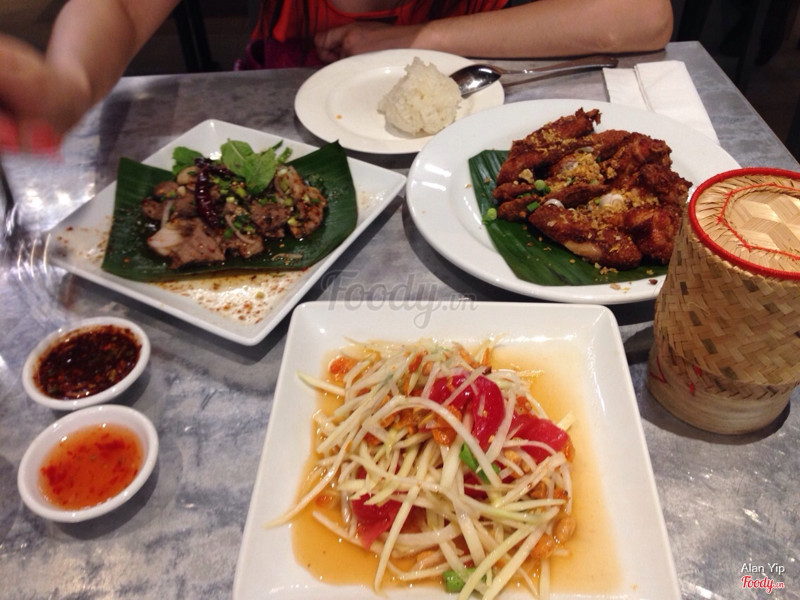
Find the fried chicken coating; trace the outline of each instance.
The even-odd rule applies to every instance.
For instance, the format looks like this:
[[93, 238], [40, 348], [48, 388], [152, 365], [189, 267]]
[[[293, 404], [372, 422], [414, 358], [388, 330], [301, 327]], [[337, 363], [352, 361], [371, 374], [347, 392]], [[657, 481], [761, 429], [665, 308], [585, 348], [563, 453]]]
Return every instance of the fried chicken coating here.
[[563, 245], [577, 255], [589, 261], [620, 270], [635, 268], [642, 261], [642, 253], [630, 236], [613, 227], [598, 227], [592, 222], [592, 218], [584, 213], [565, 209], [555, 204], [546, 204], [531, 213], [528, 221], [549, 238]]
[[594, 131], [594, 125], [600, 122], [600, 111], [579, 109], [575, 114], [561, 117], [513, 143], [508, 158], [500, 168], [494, 192], [498, 218], [518, 222], [526, 222], [546, 237], [564, 246], [580, 257], [604, 267], [624, 270], [637, 267], [644, 261], [667, 264], [671, 256], [675, 237], [682, 217], [690, 183], [672, 169], [671, 149], [665, 142], [640, 133], [621, 130]]

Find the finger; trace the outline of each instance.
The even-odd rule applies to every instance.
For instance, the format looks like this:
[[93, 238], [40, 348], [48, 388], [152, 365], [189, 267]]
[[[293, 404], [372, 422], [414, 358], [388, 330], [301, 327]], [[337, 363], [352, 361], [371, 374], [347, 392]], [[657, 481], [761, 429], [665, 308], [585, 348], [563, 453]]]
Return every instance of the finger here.
[[55, 130], [51, 124], [46, 121], [40, 119], [24, 120], [20, 127], [19, 137], [21, 150], [31, 152], [37, 154], [45, 154], [49, 155], [58, 153], [61, 142], [61, 137]]
[[16, 124], [10, 117], [0, 114], [0, 152], [18, 152], [20, 147], [19, 138], [19, 130]]
[[5, 111], [15, 115], [34, 114], [40, 103], [36, 101], [37, 92], [46, 87], [47, 78], [44, 57], [32, 47], [12, 37], [0, 35], [0, 105]]
[[[31, 150], [47, 147], [52, 140], [60, 141], [60, 135], [66, 132], [79, 119], [80, 107], [84, 104], [80, 86], [65, 70], [58, 70], [49, 64], [38, 50], [17, 39], [0, 34], [0, 116], [10, 119], [17, 129], [18, 144], [22, 149]], [[3, 127], [7, 145], [13, 145], [12, 127], [7, 122]]]
[[0, 152], [10, 153], [27, 152], [36, 154], [51, 155], [58, 153], [62, 141], [61, 137], [48, 122], [38, 119], [32, 119], [16, 121], [7, 116], [0, 113]]
[[314, 38], [315, 49], [319, 58], [325, 62], [334, 62], [340, 58], [341, 44], [343, 35], [342, 28], [334, 28], [329, 30], [317, 33]]

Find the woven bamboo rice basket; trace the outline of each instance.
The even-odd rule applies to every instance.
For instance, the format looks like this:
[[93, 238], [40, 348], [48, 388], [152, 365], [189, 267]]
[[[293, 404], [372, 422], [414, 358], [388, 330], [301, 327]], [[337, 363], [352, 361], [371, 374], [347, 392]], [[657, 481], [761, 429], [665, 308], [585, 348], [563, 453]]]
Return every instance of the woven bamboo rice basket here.
[[787, 406], [792, 391], [800, 382], [800, 173], [771, 169], [742, 169], [721, 174], [700, 185], [693, 195], [679, 232], [665, 281], [656, 301], [653, 344], [649, 359], [648, 388], [657, 400], [679, 418], [708, 431], [731, 434], [752, 432], [773, 422]]

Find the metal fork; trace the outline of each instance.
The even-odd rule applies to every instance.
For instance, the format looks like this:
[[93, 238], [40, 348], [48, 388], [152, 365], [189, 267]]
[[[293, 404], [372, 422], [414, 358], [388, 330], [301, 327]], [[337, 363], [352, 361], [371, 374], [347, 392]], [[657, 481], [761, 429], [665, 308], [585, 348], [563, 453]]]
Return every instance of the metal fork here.
[[14, 201], [14, 197], [3, 167], [2, 161], [0, 161], [0, 200], [2, 200], [3, 214], [3, 233], [0, 242], [0, 249], [5, 254], [12, 247], [17, 230], [17, 206]]
[[35, 321], [48, 324], [60, 323], [63, 319], [58, 299], [59, 294], [58, 290], [61, 278], [49, 264], [47, 246], [47, 237], [28, 232], [22, 224], [20, 215], [21, 205], [16, 200], [1, 160], [0, 163], [0, 205], [3, 211], [2, 233], [0, 239], [0, 267], [6, 271], [7, 281], [12, 284], [16, 294], [20, 296], [29, 308], [29, 314]]

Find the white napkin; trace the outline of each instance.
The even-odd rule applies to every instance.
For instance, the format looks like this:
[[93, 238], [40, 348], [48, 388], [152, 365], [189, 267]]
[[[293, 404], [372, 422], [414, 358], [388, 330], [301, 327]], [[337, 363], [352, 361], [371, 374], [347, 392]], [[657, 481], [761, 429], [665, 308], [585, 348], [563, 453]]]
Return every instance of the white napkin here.
[[608, 68], [602, 69], [611, 103], [622, 104], [644, 110], [649, 110], [671, 118], [695, 129], [719, 143], [716, 133], [684, 63], [680, 61], [669, 61], [642, 63], [635, 65], [633, 69]]

